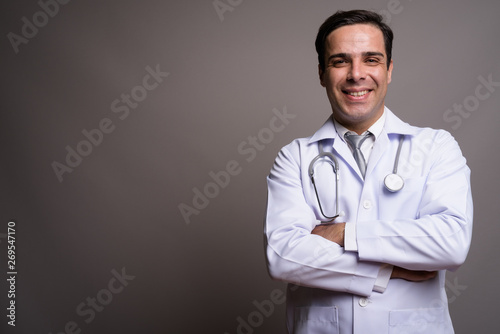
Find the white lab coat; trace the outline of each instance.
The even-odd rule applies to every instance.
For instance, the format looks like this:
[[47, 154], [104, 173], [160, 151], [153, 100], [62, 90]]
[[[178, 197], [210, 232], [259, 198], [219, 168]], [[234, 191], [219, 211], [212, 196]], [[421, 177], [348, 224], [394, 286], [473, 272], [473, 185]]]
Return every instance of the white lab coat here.
[[[392, 334], [413, 333], [438, 334], [453, 333], [445, 288], [445, 270], [455, 270], [464, 262], [470, 246], [473, 210], [470, 183], [470, 171], [455, 139], [447, 131], [413, 127], [401, 121], [386, 107], [386, 119], [384, 129], [375, 142], [368, 163], [364, 182], [351, 152], [345, 142], [337, 135], [331, 117], [312, 137], [295, 140], [281, 150], [268, 178], [268, 201], [265, 229], [268, 266], [271, 277], [288, 283], [287, 296], [287, 325], [290, 333]], [[308, 172], [309, 163], [318, 154], [320, 141], [325, 144], [325, 151], [333, 151], [339, 162], [339, 207], [346, 215], [337, 221], [355, 222], [358, 252], [349, 251], [311, 232], [323, 217], [320, 212]], [[389, 264], [413, 270], [440, 271], [436, 278], [418, 283], [392, 278], [383, 293], [372, 291], [382, 264]], [[325, 215], [335, 214], [335, 185], [332, 167], [326, 163], [317, 163], [315, 177]], [[384, 177], [393, 171], [400, 134], [406, 135], [401, 151], [398, 172], [405, 180], [404, 189], [391, 194], [383, 185]]]

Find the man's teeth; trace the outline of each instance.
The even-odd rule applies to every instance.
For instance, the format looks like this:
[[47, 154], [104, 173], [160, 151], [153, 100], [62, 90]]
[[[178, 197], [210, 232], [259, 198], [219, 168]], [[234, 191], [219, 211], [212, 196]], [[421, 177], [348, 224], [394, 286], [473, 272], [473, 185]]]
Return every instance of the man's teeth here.
[[368, 93], [368, 90], [363, 90], [365, 91], [355, 92], [348, 92], [349, 95], [358, 97], [361, 96], [362, 96]]

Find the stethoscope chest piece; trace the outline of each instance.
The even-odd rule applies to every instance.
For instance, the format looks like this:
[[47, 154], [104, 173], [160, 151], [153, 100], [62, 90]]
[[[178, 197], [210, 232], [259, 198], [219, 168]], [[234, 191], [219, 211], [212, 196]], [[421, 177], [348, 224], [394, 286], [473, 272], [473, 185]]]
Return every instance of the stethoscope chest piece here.
[[387, 190], [391, 192], [396, 192], [400, 190], [404, 187], [404, 181], [402, 177], [397, 174], [393, 173], [387, 175], [384, 179], [384, 184]]

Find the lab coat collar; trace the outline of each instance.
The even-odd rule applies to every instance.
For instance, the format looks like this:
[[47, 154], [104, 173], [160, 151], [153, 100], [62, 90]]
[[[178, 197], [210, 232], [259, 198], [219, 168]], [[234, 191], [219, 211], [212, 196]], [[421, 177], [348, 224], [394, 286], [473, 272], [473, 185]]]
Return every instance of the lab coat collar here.
[[[404, 122], [395, 115], [389, 108], [385, 107], [386, 118], [385, 122], [384, 129], [387, 134], [397, 134], [412, 135], [416, 134], [416, 128]], [[333, 119], [333, 115], [331, 115], [317, 132], [312, 136], [310, 138], [308, 142], [311, 143], [317, 142], [326, 139], [334, 139], [338, 137], [334, 124]]]
[[387, 114], [386, 122], [385, 123], [384, 128], [387, 134], [393, 134], [416, 135], [417, 133], [417, 128], [403, 121], [394, 114], [389, 108], [385, 107], [385, 111]]

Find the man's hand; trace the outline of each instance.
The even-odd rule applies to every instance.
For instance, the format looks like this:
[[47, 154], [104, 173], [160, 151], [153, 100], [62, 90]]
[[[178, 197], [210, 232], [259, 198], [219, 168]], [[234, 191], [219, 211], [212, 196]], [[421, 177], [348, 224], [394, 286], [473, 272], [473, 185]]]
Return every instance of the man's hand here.
[[391, 275], [391, 279], [400, 278], [408, 281], [417, 282], [425, 281], [433, 278], [437, 276], [437, 271], [414, 271], [395, 266], [394, 265], [393, 270]]
[[323, 237], [338, 244], [343, 247], [344, 245], [344, 238], [345, 222], [343, 223], [337, 223], [325, 225], [318, 225], [312, 230], [311, 234], [315, 234]]

